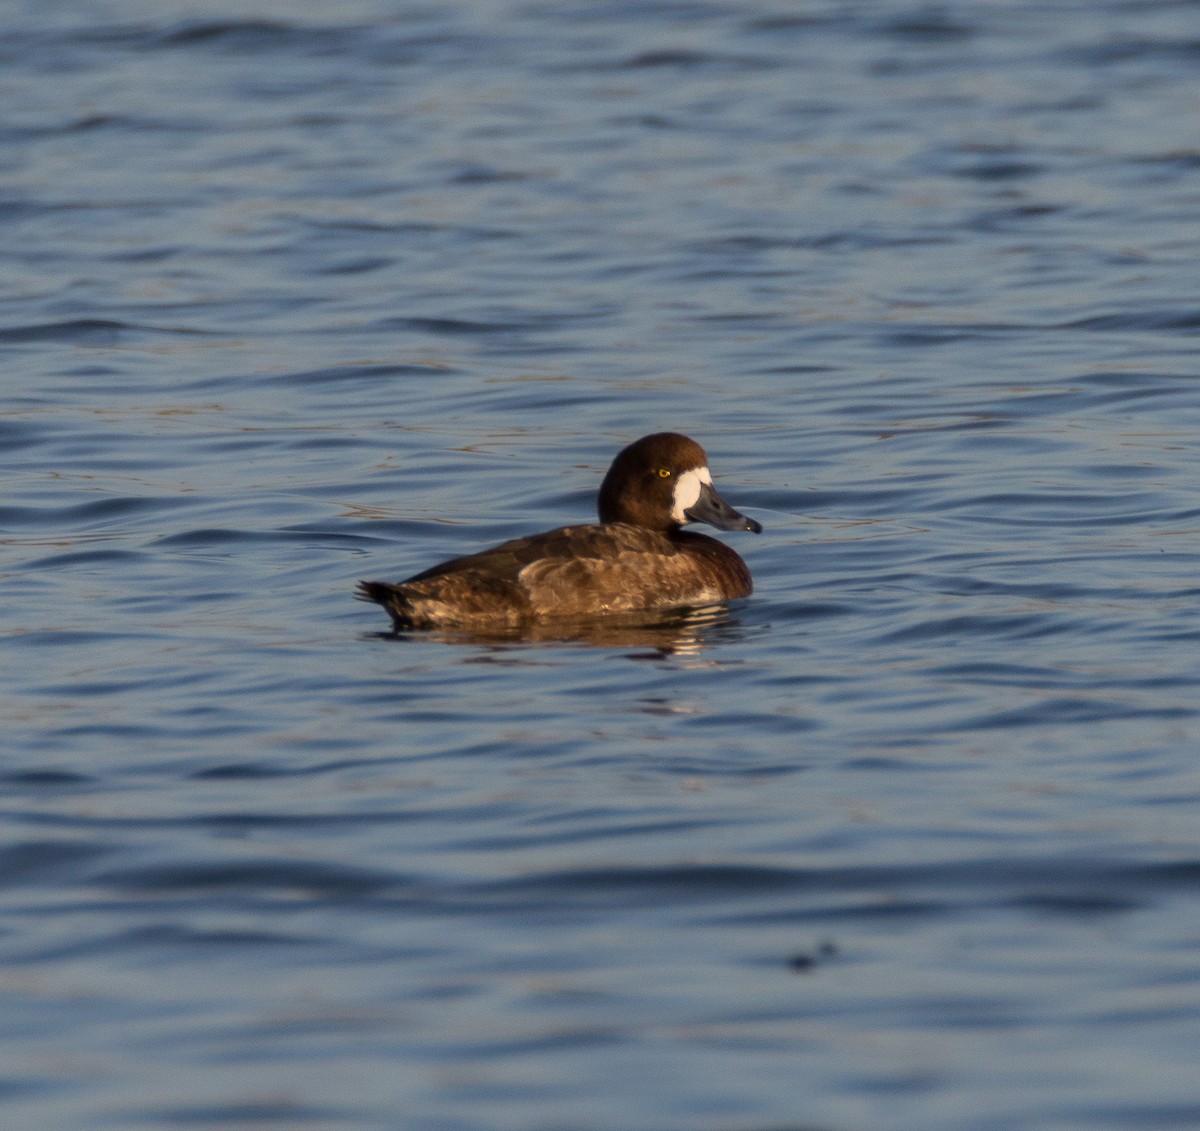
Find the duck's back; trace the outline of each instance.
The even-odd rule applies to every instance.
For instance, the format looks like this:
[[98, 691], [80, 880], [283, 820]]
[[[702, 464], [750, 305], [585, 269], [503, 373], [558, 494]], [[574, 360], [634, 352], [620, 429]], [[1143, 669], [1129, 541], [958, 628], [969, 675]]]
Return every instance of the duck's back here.
[[704, 604], [748, 595], [752, 589], [749, 572], [739, 556], [721, 542], [699, 534], [677, 531], [666, 534], [619, 522], [566, 527], [507, 542], [487, 550], [447, 561], [395, 585], [378, 582], [362, 583], [362, 595], [387, 607], [397, 627], [500, 625], [555, 618], [579, 618], [608, 613]]

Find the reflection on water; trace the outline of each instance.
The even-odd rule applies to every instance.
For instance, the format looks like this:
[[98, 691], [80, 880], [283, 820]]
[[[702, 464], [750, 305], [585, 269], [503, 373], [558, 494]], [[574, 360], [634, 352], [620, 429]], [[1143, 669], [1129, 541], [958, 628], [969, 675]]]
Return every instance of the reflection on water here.
[[432, 629], [373, 634], [381, 639], [409, 642], [432, 642], [463, 645], [566, 644], [619, 649], [634, 648], [651, 649], [656, 656], [696, 656], [719, 635], [721, 642], [728, 643], [740, 639], [739, 623], [725, 603], [705, 606], [673, 610], [616, 614], [600, 618], [552, 620], [483, 631]]

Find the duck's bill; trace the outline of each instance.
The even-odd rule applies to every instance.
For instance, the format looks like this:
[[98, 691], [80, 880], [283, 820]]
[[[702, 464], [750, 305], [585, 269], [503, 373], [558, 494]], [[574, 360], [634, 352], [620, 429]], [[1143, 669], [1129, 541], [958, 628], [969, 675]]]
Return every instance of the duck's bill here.
[[698, 500], [683, 513], [691, 521], [707, 523], [721, 530], [742, 530], [757, 533], [762, 531], [761, 524], [735, 510], [719, 495], [711, 484], [703, 484]]

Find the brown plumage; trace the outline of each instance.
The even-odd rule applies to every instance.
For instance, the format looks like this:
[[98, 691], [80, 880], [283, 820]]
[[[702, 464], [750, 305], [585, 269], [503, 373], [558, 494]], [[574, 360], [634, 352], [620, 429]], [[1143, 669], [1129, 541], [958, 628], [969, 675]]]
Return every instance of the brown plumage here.
[[712, 488], [703, 448], [677, 433], [660, 433], [641, 439], [618, 454], [599, 491], [599, 524], [570, 526], [507, 542], [493, 548], [444, 562], [397, 584], [375, 581], [359, 582], [359, 597], [381, 604], [392, 617], [394, 630], [441, 627], [483, 628], [709, 604], [751, 594], [750, 572], [737, 554], [716, 539], [679, 529], [685, 522], [704, 521], [723, 529], [761, 530], [759, 524], [733, 510]]

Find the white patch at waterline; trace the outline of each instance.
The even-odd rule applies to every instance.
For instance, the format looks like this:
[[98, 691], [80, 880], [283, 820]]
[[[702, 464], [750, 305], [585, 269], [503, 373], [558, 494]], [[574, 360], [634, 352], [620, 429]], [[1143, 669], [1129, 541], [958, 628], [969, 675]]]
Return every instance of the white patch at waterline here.
[[693, 521], [684, 513], [698, 501], [703, 485], [711, 486], [713, 481], [707, 467], [698, 467], [679, 474], [673, 493], [671, 517], [676, 523], [683, 524]]

